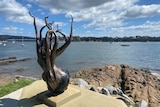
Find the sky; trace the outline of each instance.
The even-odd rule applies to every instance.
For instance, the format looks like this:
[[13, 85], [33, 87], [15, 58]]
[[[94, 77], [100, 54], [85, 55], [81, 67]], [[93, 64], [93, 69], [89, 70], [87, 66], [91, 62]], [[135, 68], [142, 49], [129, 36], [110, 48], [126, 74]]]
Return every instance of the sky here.
[[[60, 30], [68, 36], [70, 32], [70, 15], [72, 15], [74, 19], [73, 35], [83, 37], [121, 37], [138, 36], [136, 35], [145, 36], [152, 36], [156, 37], [160, 36], [160, 0], [0, 0], [0, 35], [9, 35], [22, 36], [35, 37], [35, 33], [33, 25], [33, 18], [27, 13], [30, 12], [36, 17], [36, 22], [39, 30], [44, 24], [44, 17], [49, 16], [47, 21], [54, 24], [55, 30], [58, 23]], [[43, 34], [47, 33], [44, 30]]]

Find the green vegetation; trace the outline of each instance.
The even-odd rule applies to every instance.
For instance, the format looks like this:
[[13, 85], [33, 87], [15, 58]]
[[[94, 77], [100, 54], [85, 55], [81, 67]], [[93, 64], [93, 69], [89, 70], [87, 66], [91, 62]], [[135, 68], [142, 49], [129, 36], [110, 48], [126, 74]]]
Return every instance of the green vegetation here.
[[10, 93], [17, 90], [18, 89], [22, 88], [23, 87], [32, 83], [33, 81], [34, 80], [20, 79], [19, 81], [7, 84], [8, 85], [0, 86], [0, 97], [1, 97]]

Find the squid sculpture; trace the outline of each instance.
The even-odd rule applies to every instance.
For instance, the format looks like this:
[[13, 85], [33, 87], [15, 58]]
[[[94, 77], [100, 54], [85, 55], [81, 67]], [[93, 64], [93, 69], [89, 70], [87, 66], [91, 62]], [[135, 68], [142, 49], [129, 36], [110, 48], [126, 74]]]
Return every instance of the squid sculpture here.
[[[37, 57], [38, 57], [37, 61], [39, 65], [40, 65], [44, 72], [43, 71], [42, 77], [45, 82], [46, 82], [48, 89], [53, 95], [57, 95], [62, 93], [66, 90], [69, 83], [69, 72], [61, 69], [61, 68], [56, 67], [55, 62], [56, 57], [63, 53], [66, 48], [68, 47], [71, 42], [72, 37], [73, 33], [73, 18], [71, 15], [71, 25], [70, 36], [67, 38], [65, 34], [60, 31], [59, 29], [55, 30], [51, 24], [47, 22], [47, 18], [49, 17], [45, 17], [45, 25], [40, 29], [39, 34], [36, 24], [36, 20], [34, 16], [30, 13], [29, 13], [32, 18], [34, 19], [33, 23], [35, 31], [36, 37], [36, 45]], [[58, 41], [59, 37], [58, 37], [57, 33], [61, 34], [64, 38], [65, 39], [65, 43], [59, 47], [58, 45]], [[43, 39], [42, 35], [42, 31], [47, 27], [48, 31], [47, 31], [45, 36]]]

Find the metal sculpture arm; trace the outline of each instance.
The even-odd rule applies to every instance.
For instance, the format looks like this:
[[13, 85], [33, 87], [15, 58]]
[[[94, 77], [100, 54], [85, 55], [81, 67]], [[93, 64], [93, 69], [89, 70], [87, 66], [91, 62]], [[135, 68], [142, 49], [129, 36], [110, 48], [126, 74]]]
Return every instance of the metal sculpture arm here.
[[70, 27], [71, 31], [70, 29], [70, 35], [68, 39], [66, 38], [65, 34], [58, 30], [58, 34], [59, 32], [62, 36], [63, 34], [63, 38], [64, 37], [66, 42], [59, 48], [57, 52], [57, 56], [59, 56], [62, 52], [63, 54], [63, 52], [68, 46], [71, 42], [73, 33], [73, 17], [71, 15], [71, 29]]
[[[40, 30], [40, 37], [38, 37], [38, 30], [36, 25], [35, 18], [31, 13], [29, 13], [30, 15], [34, 20], [33, 24], [35, 29], [36, 37], [36, 44], [38, 60], [39, 65], [40, 65], [44, 72], [43, 72], [42, 76], [43, 80], [47, 83], [48, 89], [54, 94], [62, 93], [67, 87], [69, 83], [69, 73], [57, 67], [56, 68], [55, 61], [56, 57], [60, 55], [60, 54], [64, 52], [64, 50], [68, 47], [71, 42], [72, 35], [73, 35], [72, 31], [73, 27], [73, 17], [71, 17], [72, 21], [71, 22], [71, 29], [69, 38], [67, 40], [65, 35], [60, 31], [54, 31], [53, 27], [48, 23], [46, 19], [49, 17], [45, 17], [45, 24]], [[65, 38], [65, 42], [62, 46], [58, 48], [58, 39], [57, 33], [59, 33]], [[42, 32], [45, 27], [49, 28], [48, 29], [48, 31], [47, 31], [44, 39], [42, 39]], [[54, 42], [53, 39], [52, 34], [54, 37]]]

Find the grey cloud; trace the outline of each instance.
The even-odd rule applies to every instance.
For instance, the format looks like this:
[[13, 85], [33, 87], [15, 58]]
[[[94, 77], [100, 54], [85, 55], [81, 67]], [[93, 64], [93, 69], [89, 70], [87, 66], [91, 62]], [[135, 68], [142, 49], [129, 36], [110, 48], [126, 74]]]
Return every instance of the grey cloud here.
[[55, 1], [49, 0], [37, 0], [36, 3], [37, 3], [43, 7], [50, 8], [58, 9], [67, 10], [72, 10], [81, 9], [88, 8], [96, 6], [103, 4], [107, 2], [113, 1], [115, 0], [53, 0]]

